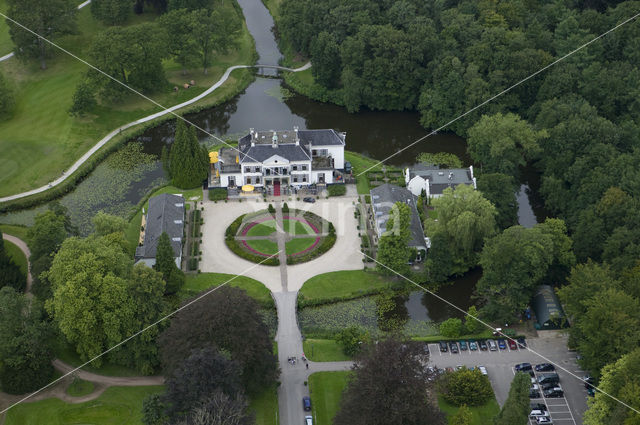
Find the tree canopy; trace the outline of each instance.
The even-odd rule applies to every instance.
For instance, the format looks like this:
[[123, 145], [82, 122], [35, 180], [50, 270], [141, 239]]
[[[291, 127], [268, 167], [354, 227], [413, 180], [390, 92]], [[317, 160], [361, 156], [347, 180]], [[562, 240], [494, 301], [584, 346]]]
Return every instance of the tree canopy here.
[[183, 120], [178, 119], [175, 134], [174, 141], [170, 148], [169, 159], [169, 169], [172, 182], [174, 186], [187, 189], [199, 186], [207, 178], [209, 166], [208, 152], [205, 147], [200, 145], [197, 138], [195, 127], [191, 126], [187, 127]]
[[5, 247], [5, 243], [1, 231], [0, 234], [0, 288], [7, 286], [15, 289], [20, 292], [24, 291], [26, 284], [26, 277], [19, 267], [8, 254]]
[[512, 381], [507, 399], [504, 404], [499, 413], [494, 420], [494, 425], [515, 425], [526, 424], [528, 420], [530, 409], [529, 389], [530, 387], [530, 378], [529, 373], [517, 372]]

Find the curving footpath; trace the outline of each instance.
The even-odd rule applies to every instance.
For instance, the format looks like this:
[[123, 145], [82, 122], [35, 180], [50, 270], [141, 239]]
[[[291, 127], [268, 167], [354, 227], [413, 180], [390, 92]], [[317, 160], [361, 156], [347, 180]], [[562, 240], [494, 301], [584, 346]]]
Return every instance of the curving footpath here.
[[270, 65], [238, 65], [229, 67], [220, 79], [208, 89], [199, 95], [189, 100], [177, 105], [164, 109], [159, 112], [126, 124], [116, 129], [111, 132], [97, 143], [57, 179], [42, 187], [10, 196], [0, 198], [0, 203], [18, 199], [46, 191], [60, 184], [70, 176], [97, 151], [107, 143], [114, 137], [123, 131], [136, 125], [147, 122], [167, 114], [194, 103], [200, 100], [210, 94], [221, 86], [228, 78], [231, 72], [237, 69], [254, 68], [266, 68], [283, 70], [293, 72], [300, 72], [310, 68], [312, 64], [309, 62], [302, 67], [294, 69], [285, 67]]
[[27, 244], [22, 240], [16, 237], [6, 233], [2, 233], [3, 239], [12, 243], [18, 247], [22, 252], [25, 256], [27, 260], [27, 271], [28, 269], [27, 278], [27, 283], [25, 292], [30, 293], [32, 285], [32, 279], [30, 258], [31, 254]]

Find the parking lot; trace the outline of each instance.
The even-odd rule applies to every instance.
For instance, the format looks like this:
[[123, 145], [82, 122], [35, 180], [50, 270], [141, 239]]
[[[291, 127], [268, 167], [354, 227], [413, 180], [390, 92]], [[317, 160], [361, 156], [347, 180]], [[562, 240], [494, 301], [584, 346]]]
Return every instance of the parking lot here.
[[494, 390], [498, 402], [501, 406], [507, 398], [511, 382], [515, 373], [513, 367], [519, 363], [528, 362], [533, 365], [548, 362], [532, 351], [540, 354], [556, 365], [556, 371], [560, 378], [560, 385], [564, 391], [564, 398], [531, 399], [532, 402], [546, 403], [554, 424], [561, 425], [581, 425], [583, 414], [587, 406], [587, 394], [583, 382], [558, 367], [559, 366], [580, 377], [587, 374], [579, 368], [576, 362], [576, 353], [568, 350], [565, 336], [559, 333], [540, 333], [543, 337], [527, 339], [527, 349], [518, 349], [512, 350], [508, 347], [503, 350], [494, 351], [468, 350], [452, 354], [450, 350], [441, 354], [438, 343], [429, 343], [430, 363], [439, 368], [462, 366], [471, 367], [482, 365], [487, 369], [489, 379]]

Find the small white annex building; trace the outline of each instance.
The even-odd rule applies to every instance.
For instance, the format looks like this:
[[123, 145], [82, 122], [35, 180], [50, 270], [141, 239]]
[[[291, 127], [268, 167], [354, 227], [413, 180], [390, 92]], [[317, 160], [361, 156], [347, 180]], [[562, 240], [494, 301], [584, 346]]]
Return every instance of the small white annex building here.
[[472, 185], [477, 190], [476, 178], [473, 173], [473, 165], [466, 168], [454, 168], [446, 169], [430, 165], [419, 164], [411, 168], [407, 168], [404, 173], [406, 185], [407, 189], [416, 196], [419, 196], [424, 189], [427, 198], [437, 198], [442, 196], [444, 190], [449, 187], [454, 188], [460, 184]]
[[251, 185], [258, 188], [278, 188], [284, 186], [302, 187], [314, 184], [323, 184], [342, 183], [342, 175], [340, 171], [344, 169], [344, 152], [346, 133], [338, 132], [332, 129], [310, 130], [300, 130], [295, 126], [293, 130], [277, 131], [257, 131], [250, 129], [250, 133], [238, 140], [238, 148], [225, 147], [220, 149], [219, 153], [212, 161], [209, 188], [218, 187], [230, 188]]

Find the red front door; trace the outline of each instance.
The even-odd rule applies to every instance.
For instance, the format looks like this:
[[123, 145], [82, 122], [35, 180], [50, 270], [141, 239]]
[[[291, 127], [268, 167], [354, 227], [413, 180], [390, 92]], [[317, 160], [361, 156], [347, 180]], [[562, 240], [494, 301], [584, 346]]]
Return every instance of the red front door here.
[[280, 196], [280, 183], [277, 179], [273, 184], [274, 188], [274, 193], [273, 191], [274, 196]]

